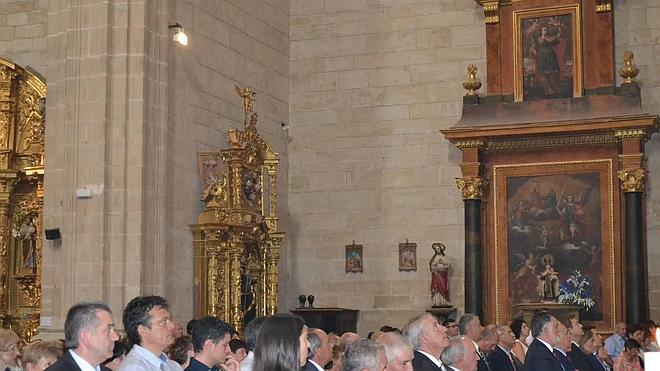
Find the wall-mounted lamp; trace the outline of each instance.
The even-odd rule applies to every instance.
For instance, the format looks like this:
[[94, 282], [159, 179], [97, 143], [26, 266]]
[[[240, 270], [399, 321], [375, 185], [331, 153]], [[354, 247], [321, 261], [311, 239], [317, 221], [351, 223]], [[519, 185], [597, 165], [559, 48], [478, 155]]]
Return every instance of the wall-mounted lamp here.
[[169, 29], [174, 31], [173, 37], [173, 41], [177, 42], [182, 45], [184, 46], [188, 44], [188, 38], [184, 31], [184, 28], [178, 23], [176, 23], [172, 25], [169, 25]]

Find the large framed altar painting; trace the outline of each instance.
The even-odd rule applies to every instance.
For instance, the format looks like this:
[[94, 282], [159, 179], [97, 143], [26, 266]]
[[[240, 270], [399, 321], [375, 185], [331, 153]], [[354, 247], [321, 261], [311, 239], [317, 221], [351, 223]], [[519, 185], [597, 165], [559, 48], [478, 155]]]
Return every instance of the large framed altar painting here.
[[[495, 165], [493, 169], [494, 247], [497, 321], [505, 321], [519, 314], [516, 305], [523, 303], [556, 302], [579, 305], [581, 320], [600, 329], [611, 329], [615, 321], [617, 280], [615, 274], [618, 240], [615, 223], [617, 191], [612, 159], [606, 159]], [[554, 277], [551, 283], [541, 278]]]

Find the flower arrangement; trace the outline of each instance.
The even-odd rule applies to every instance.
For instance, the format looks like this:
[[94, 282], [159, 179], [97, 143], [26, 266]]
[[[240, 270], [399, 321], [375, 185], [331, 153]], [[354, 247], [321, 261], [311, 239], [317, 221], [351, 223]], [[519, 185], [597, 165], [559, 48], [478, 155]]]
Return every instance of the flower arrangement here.
[[581, 309], [587, 311], [595, 306], [595, 302], [591, 296], [591, 282], [589, 278], [581, 273], [579, 270], [575, 270], [570, 274], [568, 279], [560, 284], [560, 294], [557, 301], [560, 303], [577, 305]]

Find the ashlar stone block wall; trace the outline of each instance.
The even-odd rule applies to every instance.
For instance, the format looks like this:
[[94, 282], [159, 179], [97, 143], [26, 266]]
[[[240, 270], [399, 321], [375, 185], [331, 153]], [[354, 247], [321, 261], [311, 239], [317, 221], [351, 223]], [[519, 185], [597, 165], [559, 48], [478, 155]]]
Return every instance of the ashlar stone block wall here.
[[[203, 207], [201, 197], [203, 189], [198, 176], [197, 151], [216, 151], [227, 147], [226, 134], [229, 127], [243, 128], [243, 100], [236, 94], [234, 85], [249, 86], [257, 92], [255, 110], [260, 113], [258, 127], [261, 133], [281, 157], [280, 171], [278, 175], [279, 211], [284, 218], [281, 226], [286, 232], [287, 180], [287, 134], [281, 124], [289, 122], [289, 0], [234, 0], [212, 1], [170, 0], [170, 23], [181, 23], [189, 37], [189, 44], [185, 47], [172, 45], [169, 70], [170, 82], [167, 146], [167, 196], [166, 204], [168, 229], [166, 233], [168, 274], [165, 279], [167, 297], [174, 303], [173, 312], [177, 319], [185, 322], [192, 317], [193, 309], [191, 290], [193, 275], [193, 241], [189, 226], [195, 223]], [[286, 269], [283, 263], [280, 275], [286, 280]], [[286, 251], [282, 251], [282, 259], [286, 259]], [[286, 285], [281, 283], [280, 289], [285, 291]]]
[[29, 66], [45, 77], [47, 64], [46, 51], [47, 45], [46, 41], [48, 17], [48, 0], [15, 0], [13, 1], [0, 1], [0, 56], [24, 67]]
[[[290, 69], [291, 75], [289, 160], [290, 164], [289, 209], [291, 216], [289, 240], [289, 295], [281, 306], [296, 307], [298, 294], [314, 294], [316, 307], [335, 306], [360, 310], [359, 331], [364, 335], [384, 324], [400, 327], [411, 317], [431, 305], [429, 288], [430, 276], [428, 264], [432, 255], [431, 243], [444, 242], [454, 265], [451, 275], [451, 300], [461, 307], [463, 300], [463, 216], [462, 201], [455, 185], [460, 154], [440, 134], [438, 130], [452, 126], [460, 118], [465, 70], [468, 64], [475, 63], [484, 71], [485, 46], [483, 12], [473, 1], [339, 0], [293, 0], [292, 4]], [[417, 243], [417, 272], [398, 272], [398, 244], [407, 240]], [[364, 273], [345, 273], [344, 246], [353, 242], [364, 245]]]

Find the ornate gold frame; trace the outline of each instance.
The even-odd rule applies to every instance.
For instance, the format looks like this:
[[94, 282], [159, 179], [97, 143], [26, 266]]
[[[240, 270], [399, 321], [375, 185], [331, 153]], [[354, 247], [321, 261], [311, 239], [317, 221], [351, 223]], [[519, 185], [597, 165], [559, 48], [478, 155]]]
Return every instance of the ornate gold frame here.
[[[602, 281], [608, 283], [609, 287], [604, 287], [611, 296], [607, 302], [609, 306], [609, 315], [604, 321], [605, 329], [601, 326], [598, 330], [613, 331], [617, 316], [617, 302], [616, 289], [618, 285], [616, 274], [616, 256], [614, 197], [618, 196], [614, 175], [614, 165], [612, 159], [598, 159], [596, 160], [587, 160], [497, 165], [493, 166], [493, 182], [492, 186], [493, 198], [494, 239], [495, 315], [497, 322], [507, 322], [512, 314], [502, 309], [509, 298], [509, 290], [503, 290], [503, 286], [508, 287], [508, 260], [503, 258], [508, 252], [506, 241], [506, 231], [502, 232], [502, 220], [508, 220], [506, 185], [505, 181], [508, 176], [514, 175], [519, 176], [590, 172], [604, 173], [606, 177], [601, 182], [601, 189], [607, 190], [600, 197], [606, 196], [606, 200], [602, 202], [608, 206], [601, 209], [602, 227], [603, 242], [608, 241], [607, 251], [603, 246], [603, 252], [607, 254], [607, 267], [609, 271], [608, 280]], [[504, 206], [499, 204], [503, 202]]]
[[573, 97], [578, 97], [582, 96], [583, 83], [582, 60], [582, 49], [581, 18], [580, 4], [575, 5], [552, 7], [540, 9], [513, 11], [514, 69], [514, 100], [521, 103], [524, 99], [523, 92], [523, 63], [521, 29], [523, 19], [530, 18], [534, 18], [568, 14], [572, 15], [573, 39], [573, 57], [574, 61], [573, 82]]
[[43, 240], [43, 195], [46, 85], [42, 79], [30, 70], [18, 66], [7, 60], [0, 58], [0, 316], [2, 320], [2, 326], [13, 330], [24, 340], [29, 342], [36, 333], [39, 325], [41, 296], [41, 255]]
[[227, 138], [230, 148], [215, 152], [198, 152], [200, 179], [205, 188], [202, 199], [206, 206], [199, 216], [197, 224], [191, 226], [194, 237], [194, 304], [196, 316], [210, 315], [220, 317], [241, 332], [247, 312], [256, 316], [274, 315], [277, 311], [278, 297], [278, 273], [279, 253], [285, 233], [279, 230], [279, 219], [277, 215], [277, 172], [279, 164], [278, 155], [261, 136], [257, 129], [258, 114], [253, 111], [255, 92], [248, 88], [242, 89], [237, 88], [237, 93], [242, 97], [245, 114], [243, 130], [228, 129]]

